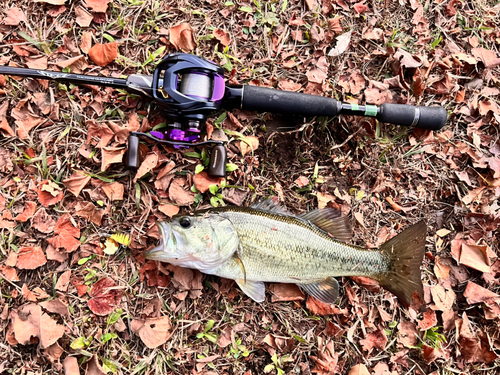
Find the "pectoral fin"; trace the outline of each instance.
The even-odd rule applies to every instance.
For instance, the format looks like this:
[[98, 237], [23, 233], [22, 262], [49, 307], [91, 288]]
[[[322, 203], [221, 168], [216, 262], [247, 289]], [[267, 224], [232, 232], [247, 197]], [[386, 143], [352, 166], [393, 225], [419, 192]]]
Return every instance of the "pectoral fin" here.
[[263, 282], [245, 280], [241, 279], [237, 279], [236, 282], [244, 293], [255, 301], [258, 302], [263, 302], [265, 299], [265, 286]]
[[233, 258], [239, 266], [243, 274], [244, 280], [245, 283], [246, 281], [246, 270], [242, 261], [236, 252], [233, 256]]
[[320, 281], [306, 284], [297, 284], [300, 288], [320, 301], [329, 304], [335, 303], [338, 297], [339, 293], [339, 285], [336, 279], [329, 277]]

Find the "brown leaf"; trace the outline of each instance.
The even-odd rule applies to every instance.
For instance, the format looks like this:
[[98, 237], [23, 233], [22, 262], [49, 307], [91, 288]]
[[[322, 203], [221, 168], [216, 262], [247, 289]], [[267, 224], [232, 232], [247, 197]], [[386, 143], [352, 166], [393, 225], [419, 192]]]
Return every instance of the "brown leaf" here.
[[192, 28], [189, 24], [184, 22], [174, 27], [170, 28], [169, 32], [171, 33], [169, 38], [170, 42], [177, 50], [181, 50], [185, 52], [189, 52], [196, 48], [197, 45]]
[[337, 42], [334, 48], [333, 48], [329, 51], [328, 56], [335, 56], [333, 57], [339, 56], [347, 50], [351, 41], [352, 31], [350, 31], [336, 37]]
[[414, 323], [407, 321], [401, 321], [398, 326], [399, 331], [399, 335], [398, 340], [403, 346], [410, 348], [416, 346], [418, 342], [418, 332]]
[[23, 212], [15, 217], [14, 220], [21, 222], [25, 222], [32, 218], [36, 210], [37, 206], [35, 202], [29, 202], [29, 201], [25, 203], [25, 206]]
[[221, 42], [221, 44], [227, 47], [230, 43], [230, 37], [228, 33], [221, 29], [216, 28], [213, 32], [214, 37]]
[[446, 279], [449, 277], [450, 271], [450, 267], [445, 264], [442, 262], [442, 258], [438, 256], [437, 255], [435, 259], [434, 272], [435, 274], [438, 279]]
[[354, 366], [349, 370], [348, 375], [370, 375], [370, 373], [367, 368], [364, 364], [358, 364]]
[[51, 299], [53, 300], [45, 301], [41, 302], [40, 305], [42, 307], [51, 313], [55, 313], [60, 315], [63, 317], [70, 317], [70, 314], [68, 306], [67, 306], [62, 302], [58, 299]]
[[92, 46], [92, 32], [87, 32], [87, 31], [82, 33], [80, 48], [85, 54], [88, 54]]
[[301, 84], [294, 82], [290, 80], [283, 79], [279, 81], [278, 86], [281, 90], [289, 91], [293, 91], [295, 92], [300, 90], [302, 86]]
[[58, 362], [64, 351], [63, 350], [61, 346], [56, 342], [55, 343], [46, 348], [43, 353], [47, 358], [50, 362], [54, 363]]
[[28, 289], [27, 284], [23, 284], [21, 291], [22, 293], [23, 298], [24, 298], [29, 301], [34, 302], [36, 302], [37, 299], [34, 293]]
[[9, 125], [7, 120], [6, 119], [2, 119], [1, 121], [0, 119], [0, 130], [6, 134], [6, 136], [14, 137], [16, 135], [14, 131]]
[[351, 276], [350, 278], [354, 281], [359, 285], [363, 287], [372, 292], [377, 293], [380, 291], [380, 287], [378, 282], [375, 280], [371, 278], [359, 276]]
[[108, 3], [112, 0], [85, 0], [86, 6], [86, 7], [91, 9], [95, 12], [106, 12], [108, 5]]
[[195, 194], [190, 191], [183, 189], [187, 182], [185, 178], [175, 178], [171, 183], [168, 191], [170, 200], [175, 203], [181, 206], [186, 206], [194, 203], [194, 196]]
[[171, 328], [170, 318], [167, 316], [157, 318], [150, 318], [143, 321], [143, 320], [134, 319], [131, 323], [130, 327], [132, 331], [140, 337], [143, 342], [148, 348], [153, 349], [159, 346], [164, 344], [170, 337], [171, 333]]
[[31, 69], [40, 69], [44, 70], [47, 69], [48, 65], [48, 61], [47, 57], [40, 57], [36, 58], [26, 58], [26, 65]]
[[24, 305], [17, 311], [12, 311], [12, 321], [15, 337], [18, 342], [24, 345], [31, 343], [31, 337], [37, 337], [40, 341], [40, 347], [44, 349], [55, 343], [65, 333], [65, 327], [56, 323], [50, 316], [42, 312], [41, 307], [31, 302], [30, 304]]
[[270, 284], [270, 290], [273, 294], [272, 297], [272, 302], [291, 301], [302, 301], [306, 298], [304, 294], [296, 284]]
[[55, 288], [57, 290], [64, 292], [66, 292], [68, 288], [71, 275], [71, 270], [67, 270], [61, 275], [57, 281]]
[[332, 305], [324, 303], [311, 296], [309, 296], [306, 303], [307, 308], [315, 315], [319, 315], [322, 316], [334, 314], [339, 312], [338, 308]]
[[294, 182], [299, 188], [304, 187], [308, 185], [309, 184], [309, 180], [308, 178], [304, 176], [299, 176]]
[[193, 176], [193, 182], [196, 188], [200, 193], [204, 193], [209, 190], [210, 185], [215, 185], [220, 186], [220, 184], [223, 179], [224, 178], [212, 177], [211, 177], [204, 171], [201, 172]]
[[36, 117], [29, 114], [28, 114], [25, 119], [21, 120], [17, 120], [15, 121], [17, 133], [19, 138], [22, 140], [28, 139], [30, 130], [32, 129], [43, 122], [44, 120], [41, 118]]
[[81, 244], [80, 241], [73, 236], [72, 233], [65, 229], [64, 229], [59, 233], [52, 238], [48, 238], [47, 241], [56, 249], [65, 249], [68, 253], [76, 251]]
[[456, 298], [454, 291], [450, 289], [446, 289], [440, 285], [436, 285], [431, 288], [431, 293], [434, 304], [430, 307], [435, 310], [446, 311], [451, 310]]
[[318, 0], [306, 0], [306, 4], [309, 10], [314, 12], [315, 11], [318, 9], [319, 5], [317, 1]]
[[64, 359], [63, 364], [64, 375], [80, 375], [79, 367], [77, 358], [75, 357], [68, 356]]
[[34, 2], [38, 2], [50, 4], [55, 5], [62, 5], [68, 0], [33, 0]]
[[76, 215], [77, 215], [93, 223], [98, 226], [102, 225], [101, 224], [102, 218], [105, 212], [103, 209], [98, 209], [93, 203], [89, 202], [84, 206], [82, 202], [78, 202], [75, 208]]
[[241, 189], [235, 188], [225, 188], [222, 193], [223, 197], [225, 201], [238, 206], [241, 206], [247, 195], [247, 191]]
[[99, 363], [98, 357], [95, 353], [89, 361], [88, 361], [86, 370], [85, 374], [88, 375], [106, 375], [107, 373]]
[[56, 234], [67, 233], [76, 238], [80, 238], [80, 230], [73, 222], [73, 221], [72, 217], [68, 214], [63, 214], [58, 220], [54, 228], [54, 231]]
[[43, 251], [41, 247], [35, 246], [37, 247], [23, 247], [19, 249], [16, 265], [17, 269], [35, 269], [45, 264], [47, 260]]
[[27, 24], [27, 21], [26, 16], [22, 10], [16, 7], [14, 7], [5, 11], [6, 16], [4, 19], [4, 24], [8, 26], [18, 26], [22, 20]]
[[482, 47], [478, 47], [480, 48], [472, 48], [471, 52], [474, 56], [475, 57], [483, 62], [486, 68], [493, 68], [499, 65], [500, 65], [500, 58], [498, 58], [495, 52], [491, 50], [486, 49]]
[[497, 294], [487, 289], [480, 286], [472, 281], [468, 281], [467, 287], [464, 292], [464, 297], [466, 297], [469, 304], [483, 303], [490, 304], [500, 302], [500, 295]]
[[86, 121], [87, 131], [87, 144], [93, 144], [100, 148], [104, 148], [108, 145], [109, 141], [113, 138], [115, 134], [109, 127], [106, 123], [102, 122], [97, 123], [93, 121]]
[[70, 178], [63, 180], [63, 183], [66, 188], [77, 197], [78, 197], [81, 191], [87, 184], [90, 180], [91, 176], [86, 175], [81, 171], [75, 170]]
[[37, 190], [38, 198], [41, 204], [46, 207], [57, 204], [59, 202], [63, 199], [64, 195], [63, 191], [56, 184], [49, 180], [45, 180], [40, 183], [39, 188], [35, 189]]
[[368, 6], [362, 3], [357, 3], [353, 5], [353, 8], [357, 14], [359, 14], [363, 13], [368, 10]]
[[169, 204], [161, 204], [158, 206], [158, 210], [168, 216], [171, 217], [178, 214], [179, 212], [179, 207], [175, 205]]
[[[83, 7], [79, 6], [75, 8], [76, 22], [80, 27], [89, 27], [93, 19], [93, 16], [86, 10]], [[91, 37], [92, 33], [88, 32], [84, 32], [82, 36], [82, 43], [83, 45], [83, 40], [86, 34], [90, 35]], [[83, 52], [88, 53], [89, 48], [90, 50], [90, 44], [88, 49], [86, 51], [81, 47]], [[90, 37], [90, 41], [91, 43], [91, 39]]]
[[482, 272], [490, 273], [490, 260], [487, 254], [487, 246], [482, 246], [472, 245], [464, 243], [462, 246], [459, 263]]
[[252, 136], [246, 136], [241, 140], [240, 145], [241, 151], [243, 156], [244, 156], [249, 153], [255, 151], [259, 146], [259, 141], [258, 137]]
[[17, 273], [16, 269], [10, 266], [4, 265], [0, 265], [0, 273], [4, 279], [14, 282], [16, 282], [20, 280], [17, 274]]
[[99, 44], [94, 45], [89, 51], [88, 54], [91, 60], [97, 65], [103, 67], [111, 63], [117, 58], [118, 54], [118, 46], [114, 41], [113, 43]]
[[112, 183], [108, 183], [103, 185], [102, 188], [104, 192], [110, 201], [123, 200], [124, 190], [124, 185], [118, 182], [114, 182]]
[[400, 48], [399, 47], [397, 51], [394, 55], [394, 58], [398, 60], [403, 67], [410, 68], [415, 68], [419, 67], [423, 64], [414, 59], [412, 55], [408, 52]]
[[423, 313], [422, 320], [419, 321], [418, 325], [419, 329], [425, 331], [433, 327], [437, 324], [437, 319], [436, 314], [434, 310], [427, 310], [427, 311]]
[[157, 167], [159, 159], [158, 154], [155, 152], [151, 152], [146, 155], [146, 157], [139, 167], [136, 173], [136, 175], [134, 179], [134, 183], [140, 178], [142, 177], [153, 170], [153, 169]]
[[57, 61], [56, 64], [59, 68], [63, 69], [67, 68], [80, 61], [85, 57], [83, 55], [79, 55], [68, 59], [60, 60]]
[[125, 148], [119, 147], [103, 147], [102, 150], [102, 158], [101, 171], [103, 172], [107, 169], [109, 165], [116, 163], [122, 163], [123, 159], [123, 155], [125, 154], [126, 150]]
[[369, 334], [368, 334], [366, 338], [359, 341], [364, 350], [370, 353], [373, 348], [378, 349], [382, 351], [384, 350], [388, 340], [387, 336], [383, 330], [380, 329]]
[[88, 305], [91, 311], [97, 315], [101, 316], [105, 316], [114, 311], [119, 304], [123, 293], [118, 289], [114, 289], [117, 285], [111, 277], [107, 277], [99, 280], [93, 285], [89, 293], [91, 298], [88, 302]]
[[[309, 356], [316, 362], [316, 366], [311, 370], [312, 373], [316, 373], [319, 375], [328, 375], [339, 374], [343, 372], [339, 367], [338, 361], [339, 363], [340, 352], [334, 350], [334, 342], [332, 339], [325, 347], [319, 337], [318, 340], [318, 356]], [[356, 373], [352, 375], [367, 375], [364, 373]]]

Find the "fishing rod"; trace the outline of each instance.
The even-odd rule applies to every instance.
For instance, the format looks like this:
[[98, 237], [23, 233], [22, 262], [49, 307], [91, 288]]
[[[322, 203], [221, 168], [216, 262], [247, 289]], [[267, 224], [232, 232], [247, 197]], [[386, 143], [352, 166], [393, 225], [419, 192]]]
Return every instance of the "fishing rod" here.
[[300, 115], [308, 117], [319, 116], [331, 117], [339, 115], [351, 115], [375, 118], [381, 122], [434, 130], [442, 129], [447, 120], [447, 112], [443, 107], [437, 106], [428, 107], [385, 103], [379, 106], [344, 103], [332, 98], [248, 85], [227, 85], [224, 79], [224, 69], [213, 62], [194, 55], [182, 53], [175, 53], [166, 56], [159, 64], [152, 75], [132, 74], [125, 79], [75, 74], [44, 70], [30, 69], [0, 66], [0, 74], [34, 78], [78, 84], [86, 84], [117, 88], [154, 100], [169, 121], [165, 131], [135, 132], [130, 133], [125, 163], [127, 167], [135, 169], [139, 167], [139, 137], [146, 137], [160, 143], [172, 145], [177, 148], [191, 146], [212, 145], [207, 173], [213, 177], [225, 177], [226, 153], [223, 142], [217, 141], [200, 142], [201, 130], [209, 116], [223, 109], [238, 109], [263, 112]]

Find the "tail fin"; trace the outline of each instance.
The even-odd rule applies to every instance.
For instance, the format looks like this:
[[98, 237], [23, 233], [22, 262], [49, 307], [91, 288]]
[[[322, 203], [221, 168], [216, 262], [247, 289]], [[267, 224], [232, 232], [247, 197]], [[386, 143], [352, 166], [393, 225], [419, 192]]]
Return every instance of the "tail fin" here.
[[408, 228], [382, 245], [379, 250], [388, 257], [389, 270], [378, 277], [380, 285], [398, 297], [408, 307], [411, 303], [413, 293], [417, 292], [423, 300], [423, 287], [420, 268], [424, 257], [425, 249], [427, 227], [425, 221], [421, 221]]

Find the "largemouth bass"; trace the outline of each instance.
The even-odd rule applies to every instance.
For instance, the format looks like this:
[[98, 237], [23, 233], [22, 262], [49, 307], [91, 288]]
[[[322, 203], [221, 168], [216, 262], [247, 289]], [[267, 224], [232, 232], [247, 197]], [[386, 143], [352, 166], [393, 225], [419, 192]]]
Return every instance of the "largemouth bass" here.
[[309, 294], [326, 303], [334, 303], [338, 297], [339, 285], [334, 277], [347, 276], [365, 276], [377, 280], [381, 286], [393, 293], [405, 304], [410, 305], [413, 292], [423, 295], [420, 267], [424, 255], [426, 236], [426, 224], [422, 221], [411, 226], [385, 243], [376, 251], [344, 243], [351, 238], [352, 232], [348, 219], [341, 216], [339, 211], [331, 208], [319, 209], [297, 216], [290, 214], [271, 200], [266, 200], [248, 207], [232, 206], [202, 210], [189, 215], [177, 215], [169, 221], [159, 222], [160, 244], [144, 254], [145, 258], [166, 262], [183, 267], [197, 269], [205, 273], [235, 280], [243, 292], [257, 302], [265, 301], [265, 282], [294, 283]]

